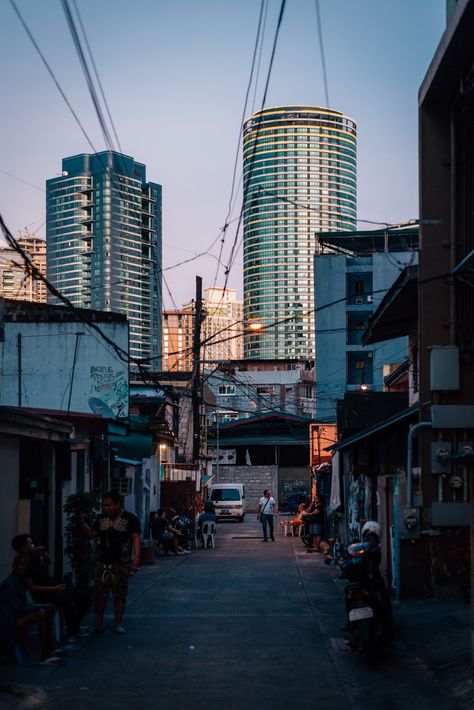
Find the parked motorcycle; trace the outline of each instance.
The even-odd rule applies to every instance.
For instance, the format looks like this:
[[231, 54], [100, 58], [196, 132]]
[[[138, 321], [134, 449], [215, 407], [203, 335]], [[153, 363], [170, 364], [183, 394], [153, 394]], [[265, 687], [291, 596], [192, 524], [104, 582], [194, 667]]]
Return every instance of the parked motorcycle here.
[[346, 550], [340, 542], [333, 550], [333, 557], [326, 559], [326, 564], [339, 566], [343, 577], [349, 581], [345, 589], [345, 602], [347, 617], [346, 632], [349, 645], [354, 652], [360, 652], [370, 660], [374, 660], [380, 656], [380, 651], [392, 641], [392, 613], [389, 593], [379, 569], [381, 560], [380, 537], [381, 528], [379, 523], [369, 520], [362, 529], [362, 542], [351, 544]]

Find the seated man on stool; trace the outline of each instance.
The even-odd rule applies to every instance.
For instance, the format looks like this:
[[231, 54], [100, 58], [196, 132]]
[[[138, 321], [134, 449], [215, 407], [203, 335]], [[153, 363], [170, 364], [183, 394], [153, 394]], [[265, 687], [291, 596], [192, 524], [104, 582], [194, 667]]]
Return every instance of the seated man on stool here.
[[152, 536], [164, 549], [164, 554], [169, 554], [177, 555], [188, 554], [188, 551], [180, 548], [178, 541], [178, 537], [182, 534], [171, 526], [166, 516], [165, 510], [160, 508], [157, 512], [157, 515], [152, 525]]
[[3, 624], [2, 633], [2, 649], [7, 656], [13, 656], [16, 641], [24, 638], [29, 627], [37, 624], [41, 648], [42, 664], [47, 665], [60, 665], [65, 661], [58, 657], [52, 656], [53, 642], [51, 628], [51, 620], [56, 608], [51, 604], [29, 604], [27, 598], [27, 586], [25, 581], [29, 574], [29, 556], [21, 555], [14, 559], [12, 573], [0, 584], [0, 594], [1, 616]]

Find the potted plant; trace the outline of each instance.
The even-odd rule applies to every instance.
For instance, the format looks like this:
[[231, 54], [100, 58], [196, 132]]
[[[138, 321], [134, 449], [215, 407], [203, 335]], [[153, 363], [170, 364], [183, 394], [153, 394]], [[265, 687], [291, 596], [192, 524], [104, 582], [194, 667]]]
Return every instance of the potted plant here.
[[78, 491], [67, 497], [63, 510], [66, 515], [65, 536], [65, 552], [70, 560], [77, 587], [82, 588], [88, 587], [90, 580], [94, 577], [95, 563], [95, 554], [92, 544], [83, 534], [80, 527], [80, 522], [83, 516], [89, 524], [100, 509], [101, 501], [99, 492], [90, 492]]

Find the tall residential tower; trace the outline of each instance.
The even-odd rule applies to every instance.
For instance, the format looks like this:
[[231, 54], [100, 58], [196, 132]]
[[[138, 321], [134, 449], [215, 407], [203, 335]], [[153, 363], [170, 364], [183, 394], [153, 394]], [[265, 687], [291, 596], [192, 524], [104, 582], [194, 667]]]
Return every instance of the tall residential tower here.
[[356, 218], [356, 123], [340, 112], [319, 107], [303, 106], [287, 106], [261, 110], [245, 121], [243, 129], [244, 191], [244, 320], [258, 320], [269, 329], [254, 335], [246, 334], [244, 357], [262, 359], [314, 359], [314, 299], [313, 268], [314, 236], [317, 231], [354, 230]]
[[[136, 358], [152, 358], [151, 365], [155, 370], [161, 368], [161, 267], [162, 249], [161, 226], [161, 185], [146, 181], [146, 167], [131, 157], [110, 151], [94, 154], [81, 154], [62, 160], [62, 175], [47, 181], [47, 270], [49, 279], [59, 291], [77, 306], [126, 314], [129, 322], [130, 336], [130, 355]], [[50, 303], [59, 303], [51, 296]]]

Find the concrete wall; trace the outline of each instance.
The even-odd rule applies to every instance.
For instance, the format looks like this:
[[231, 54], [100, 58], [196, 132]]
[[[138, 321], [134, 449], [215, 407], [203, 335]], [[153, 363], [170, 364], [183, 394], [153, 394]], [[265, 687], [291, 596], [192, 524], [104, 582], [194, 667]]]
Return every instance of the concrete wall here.
[[246, 466], [222, 465], [219, 471], [219, 483], [242, 483], [245, 485], [246, 505], [246, 510], [248, 514], [256, 513], [259, 499], [263, 494], [263, 490], [267, 488], [271, 489], [276, 501], [278, 492], [278, 466], [274, 465], [264, 466]]
[[19, 441], [18, 437], [6, 435], [0, 435], [0, 476], [1, 484], [0, 507], [0, 582], [11, 572], [11, 565], [14, 555], [9, 542], [17, 533], [17, 510], [16, 503], [18, 499], [19, 487]]
[[305, 467], [279, 467], [279, 483], [278, 496], [279, 502], [286, 493], [299, 492], [305, 490], [309, 495], [310, 491], [310, 474], [309, 469], [306, 465]]
[[[5, 326], [5, 340], [0, 345], [0, 405], [19, 406], [19, 357], [17, 336], [21, 334], [21, 406], [51, 409], [67, 410], [71, 393], [70, 411], [91, 412], [102, 413], [102, 405], [110, 408], [115, 416], [128, 416], [128, 364], [122, 361], [111, 347], [85, 325], [80, 323], [41, 322], [37, 323], [7, 322]], [[126, 323], [99, 323], [101, 330], [118, 345], [128, 352], [128, 328]], [[78, 342], [76, 357], [74, 352]]]

